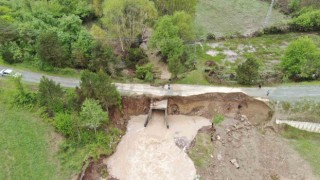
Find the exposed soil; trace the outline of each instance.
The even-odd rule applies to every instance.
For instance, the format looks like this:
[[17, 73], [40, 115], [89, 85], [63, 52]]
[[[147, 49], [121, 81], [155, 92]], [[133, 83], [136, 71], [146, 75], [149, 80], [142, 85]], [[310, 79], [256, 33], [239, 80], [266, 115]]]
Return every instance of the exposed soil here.
[[[243, 119], [243, 121], [230, 118], [221, 123], [221, 125], [216, 126], [216, 131], [213, 136], [214, 152], [212, 162], [209, 166], [196, 169], [202, 179], [251, 179], [306, 179], [310, 180], [317, 179], [308, 163], [299, 156], [297, 152], [293, 150], [287, 142], [274, 132], [273, 128], [269, 127], [264, 129], [259, 129], [256, 127], [251, 125], [250, 121]], [[238, 169], [230, 161], [234, 158], [240, 167]]]
[[201, 116], [210, 119], [217, 114], [222, 114], [228, 117], [236, 117], [239, 113], [245, 115], [249, 118], [250, 122], [256, 125], [263, 124], [267, 122], [271, 119], [273, 112], [271, 108], [264, 102], [258, 100], [254, 98], [248, 96], [243, 93], [210, 93], [206, 94], [184, 97], [177, 96], [175, 97], [162, 97], [140, 96], [124, 96], [122, 99], [122, 108], [123, 114], [116, 108], [112, 109], [110, 112], [110, 116], [113, 123], [117, 125], [117, 127], [123, 130], [126, 130], [127, 124], [130, 116], [134, 116], [148, 113], [150, 106], [151, 99], [156, 100], [168, 99], [168, 114], [174, 114], [191, 115]]

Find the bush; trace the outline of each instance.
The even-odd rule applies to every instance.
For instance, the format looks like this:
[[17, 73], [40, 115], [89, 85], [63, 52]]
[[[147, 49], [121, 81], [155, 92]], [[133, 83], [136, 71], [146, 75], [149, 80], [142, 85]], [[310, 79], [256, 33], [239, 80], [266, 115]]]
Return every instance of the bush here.
[[215, 116], [214, 115], [212, 122], [212, 123], [216, 125], [222, 123], [220, 122], [224, 121], [224, 116], [220, 114], [219, 114]]
[[304, 13], [293, 19], [290, 23], [291, 28], [295, 30], [302, 31], [319, 31], [320, 29], [320, 10], [314, 10], [312, 11], [308, 11]]
[[312, 79], [313, 74], [317, 75], [319, 74], [320, 64], [320, 53], [312, 39], [308, 37], [302, 37], [292, 42], [287, 48], [285, 52], [285, 54], [281, 62], [281, 66], [285, 75], [286, 75], [291, 79], [301, 80], [306, 79]]
[[136, 74], [137, 78], [141, 79], [142, 80], [146, 80], [144, 81], [150, 82], [154, 80], [153, 71], [153, 65], [151, 64], [147, 64], [143, 66], [137, 66], [136, 69]]
[[71, 115], [70, 114], [62, 113], [57, 113], [54, 119], [54, 126], [56, 127], [57, 131], [61, 133], [66, 137], [71, 137], [75, 135], [75, 131], [76, 131], [73, 124]]
[[9, 42], [3, 46], [1, 51], [3, 60], [8, 63], [10, 64], [19, 63], [23, 61], [23, 53], [22, 53], [20, 48], [17, 44], [13, 42]]
[[259, 63], [254, 59], [250, 58], [245, 61], [245, 62], [238, 66], [237, 70], [236, 71], [237, 77], [237, 81], [239, 84], [248, 85], [252, 85], [256, 83], [259, 77]]
[[137, 64], [139, 66], [140, 66], [148, 62], [148, 60], [147, 56], [142, 49], [138, 48], [132, 48], [130, 49], [129, 49], [127, 57], [125, 59], [127, 67], [131, 68], [135, 68]]
[[211, 33], [208, 33], [206, 37], [206, 38], [208, 41], [211, 40], [215, 40], [216, 38], [215, 34]]

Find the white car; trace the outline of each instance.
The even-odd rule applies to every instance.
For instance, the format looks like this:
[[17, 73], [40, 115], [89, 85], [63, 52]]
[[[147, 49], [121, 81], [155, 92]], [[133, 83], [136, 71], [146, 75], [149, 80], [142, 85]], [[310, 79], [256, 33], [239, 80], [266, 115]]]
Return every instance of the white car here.
[[22, 76], [21, 73], [16, 72], [11, 69], [4, 69], [0, 71], [0, 76], [6, 76], [17, 77], [21, 77]]

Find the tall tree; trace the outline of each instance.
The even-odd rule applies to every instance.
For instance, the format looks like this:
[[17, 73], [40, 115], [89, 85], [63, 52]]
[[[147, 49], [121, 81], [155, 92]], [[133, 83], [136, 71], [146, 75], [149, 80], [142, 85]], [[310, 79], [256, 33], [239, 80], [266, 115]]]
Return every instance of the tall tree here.
[[120, 44], [123, 52], [126, 52], [130, 47], [133, 42], [135, 42], [138, 35], [142, 34], [147, 27], [157, 16], [157, 11], [154, 6], [154, 3], [148, 0], [109, 0], [105, 2], [104, 11], [104, 15], [102, 19], [103, 23], [108, 27], [113, 36], [117, 37]]
[[53, 66], [56, 67], [64, 67], [66, 64], [66, 53], [62, 46], [62, 45], [59, 40], [57, 33], [52, 31], [50, 31], [41, 34], [38, 40], [37, 53], [39, 57], [43, 62]]
[[180, 60], [185, 50], [185, 45], [184, 47], [183, 41], [179, 36], [179, 27], [173, 24], [172, 16], [163, 16], [157, 23], [155, 29], [155, 30], [151, 38], [150, 43], [151, 47], [157, 48], [160, 50], [161, 54], [164, 58], [168, 60], [169, 64], [169, 71], [176, 77], [179, 72], [181, 66], [181, 62]]
[[38, 98], [40, 105], [46, 107], [49, 114], [49, 115], [53, 116], [55, 111], [56, 112], [61, 111], [63, 108], [63, 100], [62, 98], [64, 93], [60, 85], [60, 84], [54, 82], [54, 81], [43, 76], [40, 81], [38, 93]]
[[81, 76], [80, 87], [80, 94], [85, 98], [89, 98], [93, 99], [98, 100], [103, 107], [104, 107], [107, 111], [109, 107], [116, 105], [120, 105], [120, 101], [121, 99], [120, 95], [115, 86], [116, 85], [113, 85], [110, 77], [102, 71], [99, 71], [99, 73], [95, 73], [87, 71], [84, 71]]
[[83, 104], [81, 108], [80, 117], [81, 117], [81, 121], [83, 125], [94, 129], [96, 135], [97, 128], [101, 125], [101, 124], [103, 121], [108, 122], [109, 119], [108, 116], [103, 110], [99, 104], [99, 102], [93, 99], [86, 99]]
[[237, 70], [236, 71], [237, 76], [237, 80], [239, 84], [247, 85], [251, 85], [256, 84], [259, 77], [259, 63], [254, 59], [250, 58], [245, 61], [245, 62], [238, 66]]

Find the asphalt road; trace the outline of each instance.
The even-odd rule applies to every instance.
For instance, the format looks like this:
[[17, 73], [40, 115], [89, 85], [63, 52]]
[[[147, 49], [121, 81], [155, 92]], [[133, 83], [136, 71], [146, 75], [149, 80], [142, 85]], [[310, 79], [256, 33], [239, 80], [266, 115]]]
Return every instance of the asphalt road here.
[[[168, 89], [167, 85], [163, 87], [157, 87], [145, 84], [129, 84], [115, 83], [118, 89], [121, 94], [145, 94], [152, 95], [183, 96], [187, 96], [206, 93], [213, 92], [222, 92], [226, 93], [235, 92], [243, 92], [251, 96], [256, 97], [273, 100], [282, 101], [294, 101], [302, 99], [308, 99], [320, 101], [320, 86], [289, 86], [267, 87], [262, 87], [260, 90], [258, 87], [254, 88], [222, 87], [213, 86], [191, 85], [186, 85], [176, 84], [170, 85], [170, 89]], [[79, 79], [69, 78], [65, 78], [53, 76], [46, 75], [23, 70], [16, 70], [22, 74], [22, 79], [27, 82], [35, 83], [39, 83], [42, 76], [44, 76], [57, 82], [61, 84], [61, 86], [68, 87], [74, 87], [79, 86]], [[0, 70], [6, 68], [0, 66]], [[267, 96], [267, 92], [269, 89], [269, 96]]]

